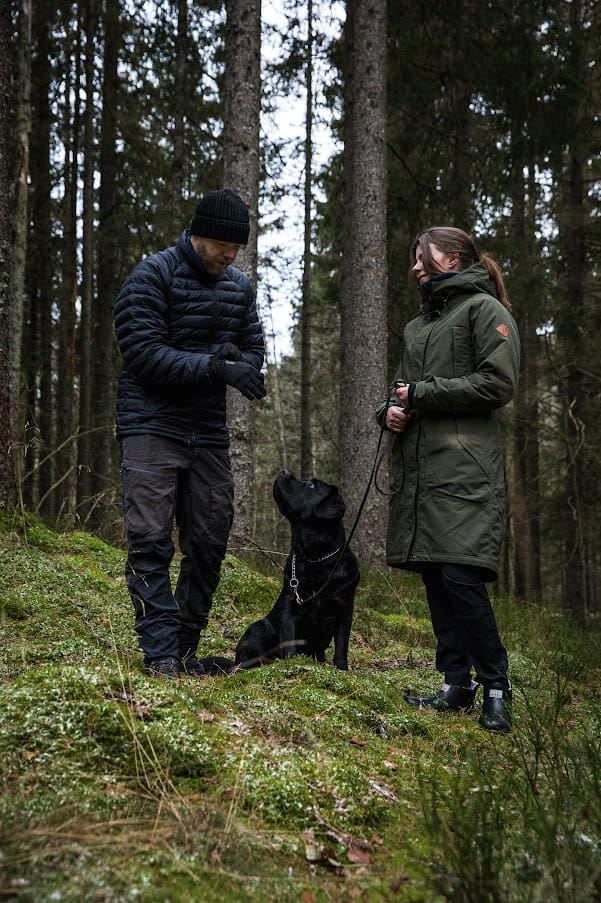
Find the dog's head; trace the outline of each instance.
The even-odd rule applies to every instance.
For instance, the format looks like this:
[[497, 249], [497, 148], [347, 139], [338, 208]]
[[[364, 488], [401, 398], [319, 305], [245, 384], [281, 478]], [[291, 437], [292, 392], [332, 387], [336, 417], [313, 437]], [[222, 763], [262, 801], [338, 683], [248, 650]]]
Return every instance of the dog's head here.
[[284, 470], [277, 477], [274, 483], [273, 491], [275, 500], [281, 512], [290, 522], [293, 528], [297, 527], [302, 530], [306, 542], [310, 544], [325, 540], [338, 530], [345, 512], [345, 504], [336, 486], [315, 478], [304, 480], [297, 479], [291, 472]]

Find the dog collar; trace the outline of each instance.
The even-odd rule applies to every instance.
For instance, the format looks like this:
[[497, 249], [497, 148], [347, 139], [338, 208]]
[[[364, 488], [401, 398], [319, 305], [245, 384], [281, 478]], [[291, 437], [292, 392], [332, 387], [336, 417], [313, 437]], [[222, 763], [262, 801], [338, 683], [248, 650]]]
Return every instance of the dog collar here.
[[332, 557], [337, 554], [340, 550], [342, 546], [340, 546], [331, 552], [324, 555], [316, 559], [307, 558], [307, 561], [311, 563], [316, 563], [324, 561]]
[[[298, 591], [299, 582], [296, 573], [296, 553], [293, 553], [291, 563], [291, 577], [289, 583], [290, 587], [293, 591], [298, 605], [303, 605], [306, 600], [303, 600]], [[333, 557], [335, 555], [341, 550], [340, 545], [337, 549], [317, 559], [305, 559], [311, 563], [318, 563]], [[314, 598], [319, 595], [320, 590], [317, 592], [313, 593], [310, 598]]]

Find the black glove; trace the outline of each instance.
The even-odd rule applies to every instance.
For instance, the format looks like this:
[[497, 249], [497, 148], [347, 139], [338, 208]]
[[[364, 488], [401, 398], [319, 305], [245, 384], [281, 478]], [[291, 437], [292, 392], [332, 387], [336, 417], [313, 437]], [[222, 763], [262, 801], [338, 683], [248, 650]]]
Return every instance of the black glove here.
[[238, 361], [242, 360], [242, 353], [236, 345], [230, 342], [224, 342], [214, 353], [216, 358], [231, 361]]
[[235, 388], [250, 400], [264, 397], [266, 392], [262, 373], [250, 364], [243, 362], [232, 362], [215, 358], [210, 367], [211, 376], [223, 379], [225, 383]]

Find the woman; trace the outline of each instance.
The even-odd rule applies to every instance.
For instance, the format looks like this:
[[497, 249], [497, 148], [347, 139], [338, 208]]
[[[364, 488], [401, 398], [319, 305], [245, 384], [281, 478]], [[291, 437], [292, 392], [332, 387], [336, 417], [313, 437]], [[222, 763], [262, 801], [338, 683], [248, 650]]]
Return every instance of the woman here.
[[379, 409], [379, 420], [396, 435], [392, 459], [392, 491], [387, 543], [387, 564], [421, 572], [437, 641], [436, 668], [445, 675], [441, 691], [431, 696], [407, 695], [407, 703], [439, 710], [472, 711], [479, 685], [484, 686], [480, 725], [491, 731], [511, 731], [511, 687], [508, 677], [507, 653], [500, 639], [485, 582], [495, 580], [503, 527], [504, 477], [501, 436], [495, 412], [513, 398], [519, 374], [519, 338], [499, 266], [487, 255], [479, 254], [470, 235], [453, 227], [433, 227], [420, 234], [413, 245], [411, 271], [423, 298], [420, 313], [405, 327], [402, 357], [391, 399]]

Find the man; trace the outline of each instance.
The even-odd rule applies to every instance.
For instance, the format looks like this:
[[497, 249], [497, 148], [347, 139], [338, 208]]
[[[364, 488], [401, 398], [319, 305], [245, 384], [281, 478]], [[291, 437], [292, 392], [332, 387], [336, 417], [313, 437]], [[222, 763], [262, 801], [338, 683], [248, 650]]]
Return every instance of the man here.
[[[250, 228], [248, 210], [241, 198], [227, 188], [207, 193], [198, 204], [189, 229], [184, 231], [176, 245], [150, 256], [136, 266], [123, 285], [115, 305], [115, 329], [123, 360], [117, 401], [116, 434], [121, 446], [124, 520], [128, 544], [126, 577], [135, 612], [135, 627], [148, 673], [165, 678], [204, 673], [196, 656], [200, 633], [207, 624], [233, 517], [233, 481], [229, 457], [229, 435], [226, 422], [226, 386], [230, 384], [250, 400], [266, 395], [261, 370], [265, 347], [251, 283], [233, 264], [241, 245], [247, 245]], [[172, 592], [169, 571], [174, 552], [171, 532], [176, 518], [182, 559], [176, 589]]]

